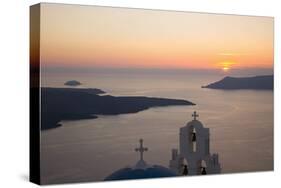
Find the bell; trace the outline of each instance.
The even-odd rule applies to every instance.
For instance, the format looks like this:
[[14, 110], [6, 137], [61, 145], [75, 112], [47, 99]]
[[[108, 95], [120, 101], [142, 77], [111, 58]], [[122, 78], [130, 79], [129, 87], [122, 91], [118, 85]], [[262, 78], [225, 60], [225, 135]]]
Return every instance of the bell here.
[[196, 142], [196, 133], [194, 131], [192, 134], [192, 142]]
[[184, 167], [182, 175], [188, 175], [188, 170], [187, 165], [184, 165]]
[[206, 169], [207, 168], [203, 167], [202, 168], [201, 174], [204, 175], [206, 175], [207, 174]]

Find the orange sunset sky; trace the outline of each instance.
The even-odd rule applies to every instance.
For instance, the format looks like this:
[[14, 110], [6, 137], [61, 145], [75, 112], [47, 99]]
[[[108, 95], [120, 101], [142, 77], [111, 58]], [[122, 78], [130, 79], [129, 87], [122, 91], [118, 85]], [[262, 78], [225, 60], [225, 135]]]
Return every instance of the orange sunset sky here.
[[266, 17], [224, 15], [192, 13], [184, 12], [134, 9], [54, 4], [43, 4], [41, 6], [41, 57], [42, 65], [48, 67], [74, 67], [146, 68], [214, 69], [219, 69], [226, 70], [234, 68], [273, 68], [273, 28], [274, 22], [273, 18]]

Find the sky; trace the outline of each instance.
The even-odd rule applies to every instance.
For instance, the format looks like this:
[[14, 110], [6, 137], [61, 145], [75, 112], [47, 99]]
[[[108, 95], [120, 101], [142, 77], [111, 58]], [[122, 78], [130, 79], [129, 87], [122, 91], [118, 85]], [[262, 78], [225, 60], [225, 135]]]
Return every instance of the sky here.
[[45, 4], [41, 5], [41, 61], [43, 66], [48, 67], [96, 68], [145, 68], [152, 69], [156, 68], [163, 69], [220, 69], [226, 71], [234, 69], [273, 68], [274, 28], [274, 20], [270, 17], [244, 16], [167, 11], [104, 7], [55, 4]]

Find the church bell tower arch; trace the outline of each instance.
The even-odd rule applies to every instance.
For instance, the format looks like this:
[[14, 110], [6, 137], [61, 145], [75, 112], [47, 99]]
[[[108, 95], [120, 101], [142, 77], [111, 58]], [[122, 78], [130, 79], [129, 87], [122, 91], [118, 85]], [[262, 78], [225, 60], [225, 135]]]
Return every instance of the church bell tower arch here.
[[[193, 120], [187, 123], [184, 127], [180, 128], [179, 141], [179, 152], [177, 158], [182, 160], [185, 159], [188, 164], [188, 175], [197, 175], [202, 174], [219, 173], [220, 171], [220, 165], [218, 161], [218, 154], [211, 155], [210, 152], [209, 145], [210, 141], [210, 137], [209, 128], [205, 128], [201, 122], [197, 118], [200, 116], [194, 111], [193, 115], [192, 113]], [[170, 162], [170, 166], [174, 166], [171, 165], [172, 159]], [[175, 165], [173, 168], [176, 169]], [[215, 168], [217, 170], [212, 170]]]

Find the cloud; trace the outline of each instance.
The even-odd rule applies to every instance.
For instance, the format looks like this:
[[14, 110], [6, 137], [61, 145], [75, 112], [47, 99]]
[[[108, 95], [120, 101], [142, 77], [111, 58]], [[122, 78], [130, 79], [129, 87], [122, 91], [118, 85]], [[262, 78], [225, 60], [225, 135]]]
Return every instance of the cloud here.
[[245, 56], [251, 54], [249, 53], [219, 53], [216, 55], [221, 56]]

